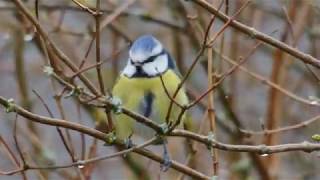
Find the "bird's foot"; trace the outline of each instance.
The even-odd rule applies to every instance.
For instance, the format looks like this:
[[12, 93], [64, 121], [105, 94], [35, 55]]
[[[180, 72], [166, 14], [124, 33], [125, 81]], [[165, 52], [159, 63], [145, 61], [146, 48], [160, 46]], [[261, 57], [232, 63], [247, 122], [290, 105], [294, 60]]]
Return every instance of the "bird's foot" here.
[[165, 172], [171, 167], [172, 163], [171, 159], [169, 155], [169, 153], [167, 147], [167, 143], [166, 139], [163, 139], [163, 149], [164, 147], [163, 156], [163, 161], [160, 167], [162, 172]]
[[171, 159], [168, 154], [166, 156], [164, 153], [163, 158], [164, 160], [160, 167], [162, 172], [166, 172], [172, 165], [172, 163]]

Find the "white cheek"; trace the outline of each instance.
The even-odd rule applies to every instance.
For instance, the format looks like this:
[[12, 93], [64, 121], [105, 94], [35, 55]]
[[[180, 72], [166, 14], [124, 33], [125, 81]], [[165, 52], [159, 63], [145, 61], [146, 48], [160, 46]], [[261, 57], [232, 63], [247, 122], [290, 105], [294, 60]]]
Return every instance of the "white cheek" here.
[[160, 42], [155, 46], [157, 47], [154, 47], [150, 55], [151, 56], [153, 56], [160, 53], [163, 49], [163, 48]]
[[123, 71], [122, 70], [122, 74], [123, 74], [129, 77], [133, 76], [136, 71], [136, 69], [128, 60], [128, 62]]
[[158, 57], [152, 62], [144, 64], [143, 67], [144, 72], [145, 72], [149, 75], [153, 76], [166, 71], [168, 67], [168, 62], [167, 58], [168, 58], [166, 54], [165, 54]]

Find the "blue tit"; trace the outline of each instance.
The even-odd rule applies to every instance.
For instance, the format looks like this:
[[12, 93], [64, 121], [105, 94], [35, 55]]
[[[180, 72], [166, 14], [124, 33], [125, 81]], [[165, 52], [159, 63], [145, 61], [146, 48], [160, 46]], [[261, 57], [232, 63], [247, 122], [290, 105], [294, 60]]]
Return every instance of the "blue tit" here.
[[[169, 107], [170, 99], [166, 93], [160, 78], [161, 76], [168, 93], [172, 96], [176, 90], [181, 80], [174, 61], [168, 52], [158, 40], [151, 35], [144, 35], [135, 40], [130, 48], [128, 61], [114, 87], [112, 92], [113, 96], [121, 99], [122, 106], [132, 111], [137, 112], [154, 121], [160, 125], [166, 123], [166, 117]], [[155, 131], [137, 122], [124, 114], [116, 115], [115, 128], [116, 137], [122, 140], [128, 139], [132, 134], [137, 135], [145, 139], [151, 138], [155, 135]], [[188, 105], [188, 99], [185, 91], [182, 87], [174, 100], [181, 105]], [[182, 108], [173, 104], [169, 121], [173, 122], [177, 120]], [[159, 142], [165, 147], [165, 142]], [[186, 118], [182, 117], [181, 122], [183, 122]], [[166, 147], [164, 151], [166, 154]]]

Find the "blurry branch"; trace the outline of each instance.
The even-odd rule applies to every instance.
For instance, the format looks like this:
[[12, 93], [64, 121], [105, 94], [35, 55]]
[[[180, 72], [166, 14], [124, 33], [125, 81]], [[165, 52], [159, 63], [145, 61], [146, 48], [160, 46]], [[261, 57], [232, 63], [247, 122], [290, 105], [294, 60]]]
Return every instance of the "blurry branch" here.
[[169, 99], [176, 105], [182, 109], [186, 108], [178, 102], [172, 97], [171, 96], [168, 89], [167, 88], [163, 79], [163, 76], [161, 75], [159, 76], [162, 86], [162, 87], [164, 90], [164, 91]]
[[213, 147], [222, 150], [227, 151], [244, 152], [248, 152], [257, 153], [261, 155], [267, 155], [277, 153], [293, 151], [301, 151], [308, 152], [319, 151], [320, 149], [320, 144], [316, 143], [311, 143], [307, 141], [306, 141], [299, 143], [292, 143], [268, 146], [263, 144], [259, 145], [234, 145], [222, 143], [212, 139], [207, 136], [197, 134], [189, 131], [183, 130], [178, 130], [178, 129], [173, 131], [170, 135], [171, 136], [175, 136], [189, 138], [196, 141]]
[[[214, 100], [214, 91], [210, 91], [208, 94], [208, 98], [207, 117], [209, 122], [210, 128], [210, 133], [212, 133], [213, 138], [217, 139], [216, 124], [216, 116]], [[207, 86], [210, 87], [214, 84], [215, 84], [217, 80], [216, 76], [217, 70], [218, 68], [214, 66], [213, 59], [213, 47], [209, 46], [207, 50], [207, 73], [208, 79]], [[213, 175], [214, 176], [218, 177], [219, 167], [219, 162], [218, 151], [219, 150], [210, 148], [210, 153], [212, 161]], [[209, 37], [204, 37], [210, 39], [211, 33], [211, 26], [208, 26], [207, 32]], [[222, 6], [224, 1], [221, 1], [221, 3], [219, 6], [219, 10]], [[218, 33], [217, 33], [212, 39], [219, 37]], [[238, 12], [242, 12], [240, 11], [246, 6], [242, 6]], [[227, 22], [225, 27], [229, 26]], [[215, 15], [212, 16], [215, 17]]]
[[320, 68], [320, 60], [317, 59], [308, 54], [302, 52], [292, 47], [261, 32], [256, 30], [253, 28], [245, 25], [235, 20], [221, 12], [204, 0], [191, 0], [211, 13], [215, 15], [220, 19], [225, 22], [231, 21], [230, 23], [230, 27], [232, 27], [252, 37], [262, 41], [267, 44], [269, 44], [284, 51], [302, 61], [315, 67]]
[[[109, 135], [101, 132], [92, 128], [91, 128], [75, 123], [64, 120], [53, 118], [46, 117], [35, 114], [32, 113], [13, 103], [13, 104], [10, 105], [12, 109], [13, 110], [20, 115], [32, 121], [57, 127], [61, 127], [74, 130], [85, 134], [95, 138], [104, 141], [102, 142], [107, 142]], [[210, 179], [210, 178], [198, 172], [179, 163], [178, 162], [172, 161], [172, 168], [173, 168], [188, 175], [196, 178], [205, 179]], [[161, 163], [163, 162], [163, 159], [159, 156], [149, 151], [142, 149], [134, 149], [133, 151]], [[4, 105], [5, 107], [8, 105], [8, 101], [0, 95], [0, 104]], [[147, 122], [155, 123], [150, 120], [145, 118], [142, 119], [140, 119], [145, 125], [150, 124]], [[121, 142], [116, 141], [115, 144], [119, 145], [124, 147], [125, 145]], [[156, 124], [155, 124], [157, 128], [162, 129], [162, 127]]]
[[[19, 14], [17, 14], [17, 18], [19, 22], [19, 24], [14, 30], [13, 40], [14, 48], [15, 63], [16, 81], [18, 86], [17, 86], [19, 90], [21, 103], [23, 107], [29, 111], [33, 111], [33, 105], [28, 92], [29, 88], [28, 81], [28, 77], [26, 73], [26, 68], [24, 56], [25, 52], [25, 45], [24, 36], [29, 34], [27, 33], [32, 33], [34, 32], [29, 32], [32, 26], [28, 23], [28, 21], [23, 15]], [[40, 155], [36, 157], [36, 161], [38, 161], [44, 158], [43, 154], [43, 147], [30, 143], [32, 147], [32, 151], [36, 154]], [[27, 122], [27, 127], [30, 133], [31, 134], [35, 136], [39, 136], [39, 132], [36, 125], [32, 122]], [[42, 176], [47, 176], [47, 172], [40, 172]]]
[[[72, 141], [71, 135], [68, 129], [65, 130], [66, 136], [66, 138], [64, 138], [63, 134], [61, 130], [62, 129], [57, 128], [57, 130], [61, 139], [65, 146], [67, 151], [71, 158], [71, 159], [73, 162], [76, 161], [77, 158], [74, 156], [76, 156], [74, 152], [75, 152], [75, 150]], [[63, 107], [62, 100], [61, 101], [63, 93], [62, 93], [58, 95], [55, 95], [54, 99], [56, 103], [58, 110], [59, 113], [62, 119], [67, 119], [66, 114], [64, 110], [65, 108]]]
[[[96, 5], [96, 15], [94, 15], [96, 24], [96, 30], [95, 28], [96, 34], [96, 62], [100, 64], [101, 59], [100, 58], [100, 31], [109, 24], [110, 24], [124, 11], [132, 4], [136, 1], [134, 0], [130, 0], [125, 3], [116, 9], [115, 9], [113, 13], [109, 15], [100, 21], [100, 0], [97, 0]], [[105, 111], [107, 115], [107, 120], [108, 132], [110, 132], [114, 129], [113, 124], [111, 113], [106, 107]], [[97, 71], [98, 79], [101, 91], [102, 94], [105, 95], [105, 90], [102, 78], [102, 75], [100, 66], [97, 66]], [[110, 92], [109, 95], [111, 95]]]
[[[100, 21], [101, 17], [100, 12], [100, 0], [97, 0], [96, 3], [96, 9], [95, 14], [93, 14], [95, 21], [95, 33], [96, 39], [95, 37], [96, 47], [96, 63], [99, 64], [101, 61], [101, 55], [100, 51], [101, 51], [100, 45], [101, 39], [101, 31], [100, 27], [101, 23]], [[96, 65], [97, 76], [99, 84], [100, 89], [100, 93], [104, 95], [105, 95], [105, 88], [102, 73], [101, 69], [101, 65], [98, 65], [97, 67]], [[109, 131], [111, 130], [109, 129], [108, 129]]]
[[[295, 144], [286, 144], [273, 146], [259, 145], [233, 145], [221, 143], [207, 136], [200, 135], [188, 131], [180, 130], [175, 130], [168, 135], [172, 136], [176, 136], [185, 137], [196, 141], [211, 147], [216, 148], [227, 151], [247, 152], [251, 152], [258, 153], [262, 155], [274, 153], [284, 152], [291, 151], [301, 151], [310, 152], [320, 150], [320, 145], [315, 143], [304, 142]], [[108, 135], [97, 130], [74, 123], [63, 120], [48, 118], [40, 116], [33, 114], [14, 104], [11, 104], [10, 106], [12, 110], [25, 117], [30, 120], [32, 120], [40, 123], [63, 127], [72, 129], [86, 134], [92, 136], [105, 142]], [[200, 179], [208, 179], [210, 178], [204, 175], [185, 166], [173, 161], [173, 168], [181, 172], [193, 177]], [[149, 151], [141, 149], [136, 149], [133, 151], [157, 161], [162, 163], [163, 159]], [[140, 119], [139, 123], [142, 122], [146, 125], [151, 120], [147, 119]], [[0, 97], [0, 104], [8, 105], [4, 98]], [[123, 146], [122, 142], [115, 142], [118, 144]], [[81, 162], [78, 161], [79, 165], [81, 166]], [[157, 128], [161, 128], [158, 124]], [[16, 172], [22, 172], [21, 171], [13, 171]]]
[[[289, 144], [285, 144], [269, 146], [263, 145], [234, 145], [222, 143], [215, 140], [207, 136], [201, 135], [189, 131], [176, 129], [167, 135], [172, 136], [183, 137], [191, 139], [199, 142], [207, 146], [227, 151], [248, 152], [252, 152], [262, 154], [268, 154], [284, 152], [293, 151], [298, 151], [311, 152], [320, 150], [320, 144], [316, 143], [312, 143], [305, 141], [301, 143]], [[13, 102], [9, 101], [0, 95], [0, 102], [5, 108], [15, 112], [29, 120], [43, 124], [54, 126], [62, 127], [84, 133], [88, 135], [103, 141], [107, 142], [109, 135], [94, 129], [87, 127], [83, 125], [64, 120], [53, 118], [43, 116], [32, 113], [19, 106]], [[130, 116], [135, 120], [157, 131], [158, 130], [163, 128], [160, 125], [156, 124], [151, 120], [142, 116], [135, 116], [137, 117]], [[117, 139], [115, 143], [120, 145], [124, 145], [123, 142], [118, 142]], [[139, 154], [146, 155], [145, 153], [139, 153], [142, 151], [138, 151]], [[151, 126], [152, 123], [155, 127]]]
[[98, 10], [98, 12], [93, 10], [90, 8], [82, 4], [76, 0], [72, 0], [72, 2], [73, 2], [77, 5], [83, 10], [86, 12], [87, 12], [92, 15], [96, 15], [100, 13]]
[[[174, 125], [170, 127], [168, 132], [170, 132], [179, 124], [184, 112], [189, 108], [188, 106], [184, 105], [184, 106], [180, 106], [175, 100], [175, 99], [178, 94], [180, 90], [183, 86], [187, 79], [190, 75], [192, 71], [195, 67], [201, 56], [202, 56], [206, 49], [208, 45], [207, 44], [208, 39], [210, 30], [213, 25], [214, 19], [215, 21], [215, 16], [213, 16], [210, 21], [207, 27], [202, 44], [201, 48], [198, 53], [196, 57], [193, 61], [191, 65], [188, 69], [186, 73], [181, 80], [173, 94], [173, 96], [171, 97], [168, 92], [163, 81], [162, 77], [160, 75], [160, 79], [162, 83], [163, 88], [167, 96], [170, 100], [170, 102], [167, 113], [165, 119], [167, 124], [171, 123], [169, 120], [171, 113], [171, 112], [173, 108], [173, 104], [177, 104], [180, 108], [181, 107], [181, 111], [179, 115], [180, 118], [176, 121]], [[219, 36], [226, 28], [228, 24], [227, 22], [214, 36], [215, 37]]]
[[[61, 61], [67, 65], [72, 71], [76, 73], [79, 72], [79, 68], [72, 62], [72, 60], [63, 53], [50, 39], [45, 31], [41, 26], [37, 20], [32, 16], [31, 12], [26, 9], [26, 8], [20, 0], [14, 0], [14, 2], [19, 10], [27, 17], [36, 28], [39, 33], [44, 40], [46, 44], [47, 46], [48, 44], [48, 49], [53, 51]], [[85, 75], [81, 74], [78, 75], [78, 76], [87, 87], [90, 91], [98, 97], [100, 96], [100, 93], [98, 91]]]
[[230, 75], [237, 70], [240, 66], [241, 65], [246, 62], [249, 58], [262, 43], [260, 42], [259, 42], [255, 44], [246, 55], [245, 57], [240, 57], [240, 60], [238, 64], [236, 64], [233, 66], [219, 77], [220, 78], [217, 78], [216, 82], [210, 86], [207, 90], [196, 99], [188, 105], [188, 108], [190, 108], [195, 105], [209, 93], [214, 90]]
[[311, 66], [310, 68], [308, 64], [305, 64], [306, 69], [308, 70], [317, 83], [318, 84], [320, 84], [320, 78], [311, 68]]
[[[229, 26], [233, 26], [248, 34], [262, 41], [254, 46], [246, 57], [241, 59], [239, 63], [234, 62], [232, 67], [219, 77], [218, 81], [211, 85], [209, 89], [198, 98], [197, 98], [187, 107], [182, 107], [183, 111], [179, 116], [183, 114], [185, 110], [199, 103], [208, 94], [213, 93], [213, 90], [220, 85], [225, 78], [238, 69], [246, 69], [241, 66], [262, 42], [268, 43], [281, 49], [296, 57], [300, 57], [304, 62], [319, 68], [320, 65], [318, 60], [270, 37], [251, 28], [243, 25], [234, 20], [235, 18], [246, 5], [242, 7], [230, 18], [224, 15], [214, 8], [209, 3], [208, 7], [201, 5], [214, 14], [214, 18], [211, 19], [200, 50], [178, 87], [172, 98], [167, 91], [166, 92], [171, 101], [168, 111], [168, 118], [176, 95], [207, 48], [211, 49], [215, 41]], [[96, 40], [96, 48], [97, 60], [96, 64], [82, 69], [85, 62], [84, 59], [79, 67], [73, 63], [71, 59], [64, 54], [50, 39], [48, 35], [39, 23], [26, 8], [20, 0], [14, 0], [18, 10], [26, 16], [36, 28], [38, 32], [46, 44], [49, 51], [53, 53], [74, 72], [72, 79], [77, 76], [87, 87], [90, 91], [90, 93], [81, 90], [78, 97], [81, 103], [101, 108], [108, 109], [115, 106], [104, 94], [102, 76], [98, 75], [100, 87], [100, 93], [94, 86], [94, 85], [81, 73], [96, 66], [99, 75], [99, 66], [104, 62], [100, 58], [100, 39], [99, 30], [113, 21], [117, 17], [122, 15], [127, 6], [123, 6], [119, 7], [118, 11], [111, 11], [115, 13], [105, 18], [104, 25], [100, 24], [100, 19], [101, 11], [99, 5], [91, 14], [91, 9], [87, 10], [90, 14], [96, 17], [96, 35], [92, 41]], [[247, 152], [257, 153], [263, 155], [282, 152], [295, 151], [300, 151], [311, 152], [320, 150], [320, 144], [307, 142], [292, 144], [285, 144], [269, 146], [265, 145], [239, 145], [225, 144], [218, 141], [212, 136], [206, 136], [183, 130], [177, 130], [171, 129], [167, 132], [164, 132], [162, 127], [153, 121], [141, 115], [120, 106], [123, 113], [135, 120], [153, 129], [160, 135], [177, 136], [186, 138], [189, 140], [194, 140], [208, 147], [226, 151]], [[67, 121], [62, 116], [62, 119], [50, 118], [34, 114], [10, 101], [0, 96], [0, 103], [9, 111], [13, 111], [31, 121], [58, 127], [62, 127], [80, 132], [95, 138], [95, 141], [99, 140], [108, 143], [109, 135], [89, 127], [79, 124]], [[141, 145], [114, 154], [105, 156], [105, 159], [128, 153], [132, 151], [158, 162], [163, 162], [163, 159], [159, 156], [142, 148], [150, 143], [151, 140]], [[271, 82], [247, 70], [249, 74], [289, 96], [296, 100], [311, 105], [319, 105], [299, 97]], [[202, 179], [210, 179], [207, 176], [199, 172], [177, 162], [173, 161], [172, 168], [195, 178]], [[81, 161], [75, 161], [69, 165], [50, 167], [33, 167], [35, 169], [52, 169], [76, 166], [82, 166], [85, 164], [103, 159], [102, 156]], [[208, 39], [208, 33], [216, 16], [225, 20], [226, 22], [218, 32], [210, 39]], [[65, 90], [73, 92], [79, 90], [79, 87], [62, 78], [58, 75], [54, 73], [52, 76], [65, 86]], [[283, 128], [268, 131], [284, 131], [304, 127], [316, 120], [310, 119], [307, 124], [299, 124]], [[23, 168], [13, 172], [19, 172], [33, 168], [24, 165]], [[115, 145], [124, 146], [123, 142], [118, 142], [116, 139]], [[244, 133], [253, 134], [256, 132], [241, 130]], [[206, 1], [194, 0], [194, 2], [202, 3], [206, 4]], [[81, 95], [85, 95], [85, 97], [91, 99], [80, 99]], [[166, 88], [161, 76], [160, 78], [165, 90]], [[100, 104], [91, 104], [93, 101]], [[96, 144], [92, 148], [96, 148]], [[133, 0], [128, 2], [135, 2]], [[59, 96], [62, 97], [63, 93]]]
[[229, 101], [229, 96], [225, 91], [225, 89], [221, 86], [219, 86], [218, 89], [219, 95], [220, 93], [219, 98], [226, 112], [226, 113], [231, 120], [234, 125], [236, 126], [237, 130], [238, 132], [240, 128], [244, 127], [242, 122], [232, 107]]
[[[48, 47], [48, 49], [53, 51], [61, 61], [67, 65], [73, 72], [75, 72], [79, 71], [79, 70], [75, 64], [50, 40], [48, 35], [38, 22], [35, 17], [33, 17], [32, 13], [28, 10], [27, 9], [20, 0], [13, 0], [20, 12], [24, 14], [35, 27], [36, 28], [38, 33], [41, 35], [45, 42]], [[81, 74], [79, 74], [79, 77], [82, 81], [88, 88], [91, 92], [98, 96], [99, 96], [99, 92], [89, 80], [87, 77]]]
[[132, 4], [137, 0], [129, 0], [127, 1], [122, 5], [116, 9], [109, 15], [102, 20], [100, 30], [101, 30], [113, 21], [118, 17]]
[[[18, 159], [15, 154], [10, 148], [8, 144], [6, 142], [2, 137], [0, 134], [0, 143], [4, 145], [2, 146], [4, 146], [7, 153], [12, 162], [13, 162], [18, 169], [22, 169], [20, 168], [20, 164], [18, 160]], [[9, 171], [5, 172], [4, 171], [0, 171], [0, 175], [9, 175], [13, 173], [15, 173], [18, 171], [14, 170], [13, 171]]]
[[[233, 134], [234, 130], [234, 128], [233, 128], [226, 123], [225, 118], [221, 118], [217, 117], [216, 120], [218, 127], [219, 125], [219, 130], [225, 131], [224, 132], [229, 135], [232, 134]], [[192, 90], [190, 86], [187, 90], [188, 90], [188, 95], [189, 95], [191, 99], [195, 100], [196, 98], [200, 96], [193, 88]], [[198, 106], [206, 112], [207, 112], [207, 103], [202, 102], [204, 101], [199, 101]], [[235, 126], [237, 127], [236, 123]]]
[[[100, 60], [101, 62], [100, 55], [100, 31], [105, 27], [111, 23], [125, 11], [128, 7], [129, 6], [135, 2], [135, 0], [131, 0], [119, 7], [115, 10], [108, 16], [101, 20], [101, 16], [103, 15], [102, 11], [100, 7], [100, 2], [101, 1], [97, 0], [96, 4], [96, 8], [95, 11], [92, 10], [88, 7], [75, 0], [72, 0], [73, 2], [83, 9], [89, 12], [95, 19], [95, 24], [96, 24], [95, 28], [96, 52], [96, 56], [97, 66], [96, 66], [98, 77], [100, 89], [102, 94], [105, 94], [105, 89], [103, 83], [101, 71], [100, 66]], [[112, 28], [116, 31], [117, 29]], [[124, 38], [127, 39], [129, 38]]]
[[[241, 65], [239, 65], [239, 67], [238, 69], [246, 73], [256, 79], [261, 81], [261, 83], [263, 83], [281, 92], [285, 95], [296, 101], [307, 105], [314, 106], [320, 106], [320, 104], [313, 102], [315, 101], [308, 100], [298, 96], [291, 92], [274, 83], [266, 78], [248, 69]], [[233, 65], [235, 65], [239, 64], [239, 63], [234, 60], [233, 60], [226, 56], [222, 55], [221, 54], [222, 60], [223, 60]], [[213, 50], [217, 53], [219, 53], [219, 51], [217, 50]]]
[[[284, 97], [280, 92], [275, 89], [271, 87], [268, 92], [268, 99], [266, 112], [265, 123], [265, 129], [262, 130], [268, 129], [268, 130], [277, 128], [281, 123], [282, 117], [284, 117], [284, 113], [285, 109], [283, 101]], [[289, 63], [288, 55], [280, 49], [276, 49], [272, 54], [272, 58], [273, 60], [271, 73], [270, 78], [272, 82], [281, 86], [285, 86], [285, 81], [287, 77], [288, 71], [287, 67]], [[296, 39], [293, 28], [293, 23], [297, 24], [296, 23], [297, 12], [297, 6], [298, 6], [297, 2], [292, 2], [289, 7], [289, 11], [283, 6], [283, 10], [286, 15], [286, 24], [280, 36], [280, 41], [284, 42], [288, 44], [293, 47], [296, 47], [295, 44], [290, 42], [290, 38], [297, 42], [298, 36]], [[266, 159], [265, 163], [269, 170], [269, 171], [273, 171], [279, 168], [279, 156], [271, 156]], [[271, 145], [278, 144], [280, 138], [279, 134], [268, 134], [263, 138], [264, 144]], [[275, 172], [274, 177], [279, 176]]]
[[[62, 142], [65, 148], [70, 156], [72, 161], [76, 161], [75, 155], [74, 153], [74, 149], [70, 147], [69, 147], [68, 143], [63, 134], [61, 129], [58, 127], [56, 127], [57, 131]], [[37, 93], [34, 89], [32, 92], [34, 93], [41, 102], [42, 104], [45, 108], [51, 118], [54, 118], [53, 114], [50, 109], [49, 107], [44, 100], [40, 95], [41, 94]]]
[[[37, 31], [40, 35], [45, 43], [48, 47], [45, 48], [46, 49], [48, 48], [48, 50], [51, 54], [51, 52], [55, 53], [57, 57], [71, 69], [75, 73], [79, 71], [79, 69], [69, 58], [50, 40], [48, 35], [45, 31], [41, 26], [35, 17], [33, 17], [32, 13], [28, 10], [20, 0], [14, 0], [14, 2], [17, 7], [20, 11], [20, 12], [24, 14], [32, 24], [36, 27]], [[87, 87], [90, 91], [98, 97], [100, 96], [99, 92], [98, 91], [85, 75], [82, 74], [78, 74], [80, 75], [78, 76]], [[54, 62], [50, 59], [51, 60], [54, 65], [56, 63]]]
[[302, 128], [309, 127], [307, 126], [319, 120], [320, 120], [320, 115], [318, 115], [308, 120], [304, 121], [303, 122], [292, 125], [287, 126], [280, 128], [268, 130], [268, 129], [261, 131], [252, 131], [241, 129], [240, 130], [242, 134], [243, 132], [246, 136], [257, 135], [266, 135], [276, 133], [282, 133], [288, 131], [297, 129]]
[[[82, 70], [83, 67], [88, 59], [89, 54], [93, 46], [95, 38], [95, 37], [94, 35], [91, 39], [87, 49], [82, 60], [81, 61], [79, 67], [78, 67], [80, 70], [77, 72], [80, 73], [83, 71], [79, 71]], [[72, 75], [72, 79], [76, 77], [76, 73], [73, 77]], [[103, 62], [104, 61], [100, 62], [103, 63]]]
[[[100, 44], [101, 40], [101, 21], [100, 6], [100, 0], [97, 0], [96, 3], [96, 9], [94, 14], [92, 14], [94, 18], [95, 22], [95, 32], [96, 58], [96, 62], [98, 65], [101, 61], [101, 47], [100, 49], [101, 43]], [[100, 92], [102, 95], [106, 95], [104, 82], [102, 73], [101, 64], [97, 66], [96, 67], [97, 76], [98, 80], [100, 89]], [[111, 132], [113, 128], [113, 125], [111, 115], [109, 110], [105, 109], [105, 112], [107, 116], [106, 124], [107, 128], [107, 132]]]
[[[24, 168], [28, 165], [26, 165], [26, 161], [23, 155], [22, 151], [18, 142], [17, 131], [17, 124], [18, 114], [15, 115], [14, 123], [13, 136], [14, 142], [20, 158], [22, 162], [22, 165], [20, 162], [19, 165], [20, 167]], [[21, 172], [22, 176], [24, 180], [27, 180], [27, 176], [26, 176], [25, 172]]]
[[[194, 162], [193, 162], [198, 151], [198, 143], [193, 143], [189, 140], [187, 140], [187, 144], [188, 143], [190, 147], [190, 151], [186, 159], [186, 164], [190, 166], [190, 165], [192, 166]], [[207, 124], [205, 123], [208, 115], [208, 111], [205, 111], [201, 119], [200, 118], [200, 122], [198, 130], [196, 132], [199, 134], [203, 134], [204, 126]], [[180, 173], [178, 177], [177, 176], [177, 180], [183, 180], [184, 174]]]
[[115, 22], [111, 22], [111, 24], [109, 26], [110, 30], [111, 30], [116, 34], [123, 38], [124, 40], [130, 44], [133, 42], [132, 38], [127, 34], [129, 33], [125, 33], [123, 29], [120, 29], [119, 25]]
[[[146, 147], [147, 146], [153, 143], [156, 139], [156, 137], [153, 138], [149, 140], [148, 140], [141, 144], [125, 150], [110, 154], [93, 158], [88, 159], [84, 160], [80, 160], [76, 162], [69, 164], [64, 165], [48, 166], [37, 166], [31, 165], [26, 163], [24, 167], [14, 171], [7, 172], [5, 173], [0, 171], [0, 174], [7, 175], [11, 175], [15, 174], [19, 172], [23, 172], [27, 170], [41, 170], [60, 169], [74, 167], [80, 167], [99, 161], [109, 159], [120, 156], [125, 155], [137, 149]], [[1, 138], [0, 140], [1, 142]]]
[[[182, 26], [180, 31], [179, 28], [173, 28], [171, 29], [175, 31], [176, 34], [178, 32], [183, 33], [187, 35], [190, 42], [190, 43], [194, 49], [200, 49], [201, 42], [198, 39], [196, 32], [196, 28], [193, 27], [191, 19], [186, 7], [185, 7], [183, 2], [181, 1], [170, 1], [169, 8], [171, 9], [171, 13], [174, 17], [176, 20], [182, 19], [183, 27]], [[186, 67], [185, 69], [179, 69], [183, 71], [180, 72], [183, 74], [185, 74]]]
[[[123, 112], [131, 117], [132, 117], [139, 122], [144, 124], [150, 127], [155, 129], [158, 133], [161, 133], [161, 131], [162, 133], [161, 128], [159, 128], [159, 126], [152, 121], [147, 119], [148, 118], [145, 118], [142, 116], [133, 112], [131, 112], [125, 109], [123, 109]], [[72, 87], [68, 87], [71, 88], [72, 90]], [[72, 86], [71, 84], [70, 86]]]
[[[177, 96], [180, 90], [181, 89], [193, 70], [199, 61], [201, 56], [202, 56], [205, 51], [207, 47], [212, 46], [215, 41], [227, 28], [232, 21], [232, 19], [236, 17], [247, 4], [247, 3], [241, 7], [232, 17], [232, 18], [223, 25], [212, 37], [208, 43], [209, 38], [208, 40], [210, 30], [216, 17], [217, 16], [213, 16], [210, 21], [205, 32], [201, 47], [191, 65], [188, 69], [186, 73], [181, 80], [173, 94], [173, 99]], [[166, 117], [166, 121], [168, 121], [174, 102], [175, 101], [170, 101], [169, 108], [168, 106], [168, 111]], [[197, 100], [194, 101], [194, 103], [190, 103], [187, 108], [191, 108], [194, 105], [204, 97], [207, 94], [204, 94], [204, 96], [202, 96]], [[207, 93], [208, 93], [212, 90], [208, 90]]]
[[111, 56], [103, 60], [102, 60], [98, 63], [97, 63], [90, 65], [86, 66], [88, 67], [83, 67], [83, 65], [85, 61], [83, 61], [83, 64], [82, 62], [79, 68], [80, 70], [77, 72], [71, 75], [70, 78], [73, 79], [78, 76], [78, 75], [87, 71], [100, 65], [109, 61], [114, 57], [112, 56], [116, 56], [125, 50], [126, 50], [127, 46], [126, 44], [124, 47], [122, 47], [111, 55]]
[[[157, 24], [165, 27], [170, 28], [180, 33], [185, 34], [186, 34], [186, 29], [183, 27], [176, 24], [172, 22], [168, 22], [164, 20], [153, 17], [149, 14], [145, 13], [146, 14], [141, 13], [121, 12], [122, 13], [118, 16], [124, 17], [128, 17], [141, 19], [141, 20]], [[78, 12], [82, 13], [84, 12], [82, 8], [74, 7], [76, 6], [64, 5], [50, 5], [40, 4], [39, 6], [39, 10], [50, 11], [63, 11], [65, 10]], [[4, 11], [7, 10], [11, 11], [16, 10], [16, 6], [0, 6], [0, 11]], [[109, 9], [101, 9], [100, 12], [103, 13], [110, 13], [114, 12], [113, 10]], [[94, 13], [93, 9], [90, 10]]]
[[[25, 61], [24, 56], [25, 50], [24, 37], [23, 26], [18, 26], [14, 31], [14, 48], [15, 46], [14, 52], [16, 69], [15, 70], [16, 74], [16, 78], [19, 89], [21, 100], [24, 108], [28, 109], [30, 112], [32, 108], [32, 103], [29, 97], [28, 88], [29, 87], [27, 79], [26, 72], [25, 68], [26, 68], [24, 61]], [[30, 124], [29, 127], [36, 135], [37, 133], [37, 129]]]
[[[207, 111], [208, 115], [208, 119], [210, 126], [210, 131], [214, 137], [215, 138], [217, 138], [216, 127], [216, 116], [214, 100], [214, 93], [215, 92], [211, 91], [210, 92], [208, 95], [208, 109]], [[211, 47], [207, 49], [208, 61], [208, 83], [207, 83], [209, 88], [211, 86], [216, 83], [216, 77], [214, 73], [216, 73], [216, 67], [213, 66], [213, 58], [212, 47]], [[211, 149], [211, 153], [210, 151], [212, 161], [213, 171], [213, 175], [216, 176], [218, 175], [219, 165], [218, 157], [218, 153], [217, 149]]]
[[143, 148], [148, 146], [155, 142], [157, 139], [157, 137], [154, 137], [150, 139], [139, 145], [137, 145], [128, 149], [123, 150], [115, 153], [110, 154], [97, 157], [79, 161], [71, 164], [59, 166], [37, 167], [43, 169], [53, 169], [66, 168], [74, 166], [85, 166], [85, 165], [99, 161], [108, 159], [120, 156], [124, 156], [133, 151], [137, 149]]

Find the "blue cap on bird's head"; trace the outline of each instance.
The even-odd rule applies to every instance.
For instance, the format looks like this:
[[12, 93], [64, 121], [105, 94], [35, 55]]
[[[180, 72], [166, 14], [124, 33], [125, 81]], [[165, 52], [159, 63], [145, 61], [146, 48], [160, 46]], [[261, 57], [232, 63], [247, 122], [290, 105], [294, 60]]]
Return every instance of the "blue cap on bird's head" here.
[[154, 37], [151, 35], [143, 35], [134, 41], [129, 51], [129, 56], [132, 62], [141, 63], [142, 63], [148, 59], [150, 57], [160, 54], [163, 50], [162, 44]]

